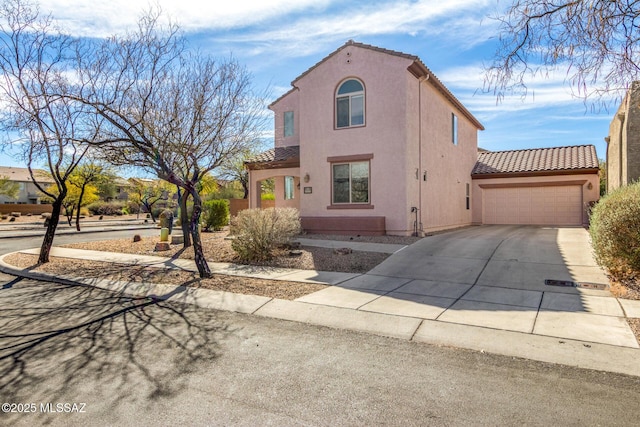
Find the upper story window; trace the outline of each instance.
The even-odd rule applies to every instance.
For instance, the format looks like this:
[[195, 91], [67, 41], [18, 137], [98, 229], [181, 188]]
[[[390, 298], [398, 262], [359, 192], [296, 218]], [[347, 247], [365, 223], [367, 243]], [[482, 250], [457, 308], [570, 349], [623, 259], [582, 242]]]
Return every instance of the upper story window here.
[[294, 133], [294, 112], [292, 111], [286, 111], [284, 114], [284, 137], [288, 137], [293, 135]]
[[452, 143], [455, 145], [459, 144], [458, 143], [458, 120], [457, 116], [453, 113], [451, 114], [452, 122], [451, 120], [452, 130]]
[[350, 79], [343, 82], [338, 88], [336, 95], [336, 127], [340, 128], [357, 126], [361, 126], [365, 124], [364, 97], [364, 89], [363, 84], [358, 80], [354, 79]]

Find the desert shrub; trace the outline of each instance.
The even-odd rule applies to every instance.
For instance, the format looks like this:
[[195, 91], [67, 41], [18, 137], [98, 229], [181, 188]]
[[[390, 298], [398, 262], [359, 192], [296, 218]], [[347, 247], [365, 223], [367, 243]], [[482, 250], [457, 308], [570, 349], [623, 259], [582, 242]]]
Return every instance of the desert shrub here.
[[165, 210], [165, 208], [157, 207], [153, 207], [152, 210], [152, 214], [153, 218], [159, 218], [160, 214]]
[[593, 208], [590, 220], [590, 234], [596, 260], [602, 266], [608, 270], [616, 278], [621, 280], [620, 276], [637, 275], [640, 271], [640, 182], [617, 189], [601, 199], [599, 203]]
[[212, 229], [215, 230], [221, 230], [229, 221], [229, 202], [226, 200], [220, 199], [218, 200], [209, 200], [204, 203], [204, 226], [206, 230]]
[[294, 208], [271, 208], [267, 209], [250, 209], [239, 212], [232, 222], [232, 232], [235, 236], [231, 246], [241, 259], [247, 261], [260, 261], [270, 259], [273, 255], [273, 250], [279, 246], [289, 243], [291, 238], [300, 232], [301, 227], [298, 210]]
[[109, 202], [99, 201], [91, 204], [87, 205], [87, 208], [91, 214], [96, 215], [108, 215], [106, 216], [122, 215], [123, 208], [125, 203], [121, 201], [113, 201]]
[[125, 205], [126, 211], [130, 214], [138, 214], [141, 212], [141, 208], [140, 204], [131, 201], [127, 201]]

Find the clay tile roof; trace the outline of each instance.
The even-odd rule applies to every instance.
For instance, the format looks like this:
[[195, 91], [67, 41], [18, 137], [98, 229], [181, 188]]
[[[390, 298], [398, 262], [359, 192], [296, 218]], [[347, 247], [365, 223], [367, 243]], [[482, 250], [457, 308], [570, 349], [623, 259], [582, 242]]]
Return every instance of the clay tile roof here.
[[583, 145], [581, 146], [572, 146], [532, 149], [494, 152], [482, 152], [478, 154], [478, 160], [472, 172], [472, 176], [490, 176], [506, 174], [533, 174], [553, 172], [581, 172], [598, 170], [599, 164], [594, 145]]
[[246, 161], [245, 164], [251, 169], [259, 169], [267, 167], [274, 167], [286, 164], [292, 164], [299, 163], [300, 159], [300, 153], [299, 146], [287, 146], [285, 147], [276, 147], [261, 153]]

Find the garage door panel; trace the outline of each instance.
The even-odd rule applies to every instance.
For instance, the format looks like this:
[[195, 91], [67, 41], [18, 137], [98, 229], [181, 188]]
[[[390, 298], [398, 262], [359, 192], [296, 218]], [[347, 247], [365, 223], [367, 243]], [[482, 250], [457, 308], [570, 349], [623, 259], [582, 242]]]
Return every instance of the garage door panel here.
[[515, 187], [483, 189], [483, 223], [488, 224], [523, 224], [546, 225], [582, 225], [582, 189], [580, 185], [562, 186]]

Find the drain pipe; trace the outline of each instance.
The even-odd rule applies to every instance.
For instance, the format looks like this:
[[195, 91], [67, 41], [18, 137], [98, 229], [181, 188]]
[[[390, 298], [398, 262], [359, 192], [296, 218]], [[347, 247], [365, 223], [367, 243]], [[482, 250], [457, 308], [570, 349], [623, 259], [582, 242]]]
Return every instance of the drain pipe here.
[[[419, 181], [418, 186], [418, 207], [412, 208], [412, 213], [415, 212], [416, 219], [414, 224], [414, 236], [419, 236], [419, 232], [423, 234], [422, 214], [419, 212], [422, 207], [422, 181], [421, 171], [423, 171], [422, 164], [422, 102], [421, 98], [422, 88], [422, 83], [427, 81], [429, 78], [429, 74], [426, 74], [418, 79], [418, 93], [419, 97], [418, 116], [418, 134], [419, 132], [418, 141], [418, 159], [419, 163], [417, 172], [416, 173], [416, 177]], [[426, 171], [424, 171], [424, 176], [426, 182]]]

